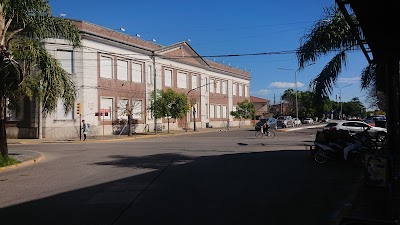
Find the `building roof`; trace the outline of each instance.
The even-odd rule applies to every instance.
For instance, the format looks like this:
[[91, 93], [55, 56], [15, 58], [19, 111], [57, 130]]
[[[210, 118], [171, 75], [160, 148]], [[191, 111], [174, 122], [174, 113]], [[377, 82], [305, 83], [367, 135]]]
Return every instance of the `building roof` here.
[[83, 36], [105, 39], [106, 40], [112, 41], [125, 46], [136, 49], [147, 54], [151, 53], [156, 54], [157, 57], [165, 58], [194, 66], [205, 68], [212, 71], [216, 71], [236, 76], [247, 80], [251, 80], [249, 71], [214, 62], [203, 58], [185, 41], [180, 42], [167, 46], [163, 46], [153, 42], [144, 40], [138, 37], [119, 32], [114, 30], [84, 21], [70, 19], [77, 27]]
[[253, 96], [250, 96], [250, 102], [255, 103], [267, 103], [271, 101], [269, 100]]

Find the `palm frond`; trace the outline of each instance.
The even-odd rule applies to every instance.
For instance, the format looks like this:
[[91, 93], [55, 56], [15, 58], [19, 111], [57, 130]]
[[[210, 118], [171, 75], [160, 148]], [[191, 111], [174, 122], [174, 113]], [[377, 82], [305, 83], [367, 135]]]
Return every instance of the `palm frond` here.
[[325, 12], [325, 17], [316, 22], [313, 27], [308, 34], [304, 35], [301, 39], [301, 47], [298, 49], [297, 56], [300, 68], [309, 63], [315, 62], [319, 58], [336, 51], [353, 50], [357, 50], [358, 48], [357, 41], [345, 19], [338, 9], [332, 8], [327, 8]]
[[365, 68], [363, 70], [361, 74], [361, 85], [362, 89], [365, 89], [376, 83], [376, 65], [374, 64], [370, 64], [372, 65], [369, 65]]
[[45, 96], [43, 100], [43, 105], [44, 113], [52, 113], [56, 109], [57, 105], [57, 99], [62, 98], [64, 102], [64, 109], [68, 112], [72, 109], [76, 99], [76, 95], [77, 91], [73, 81], [69, 74], [64, 70], [58, 60], [51, 55], [44, 49], [42, 49], [41, 54], [41, 59], [39, 60], [38, 67], [40, 70], [37, 75], [40, 80], [40, 86], [43, 96]]
[[345, 51], [344, 51], [339, 54], [338, 54], [333, 58], [328, 63], [323, 69], [319, 75], [311, 81], [310, 86], [311, 90], [318, 96], [322, 98], [329, 96], [331, 93], [338, 77], [342, 69], [342, 67], [345, 67], [347, 63], [346, 64], [347, 55]]

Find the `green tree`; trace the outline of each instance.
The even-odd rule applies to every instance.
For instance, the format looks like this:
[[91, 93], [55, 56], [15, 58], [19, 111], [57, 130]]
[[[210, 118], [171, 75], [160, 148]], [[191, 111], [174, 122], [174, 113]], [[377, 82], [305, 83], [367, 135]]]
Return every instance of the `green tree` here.
[[240, 119], [251, 119], [255, 117], [255, 112], [256, 112], [254, 103], [252, 103], [248, 100], [247, 99], [243, 101], [238, 103], [237, 106], [236, 111], [231, 111], [230, 114], [232, 116], [235, 118]]
[[361, 117], [362, 115], [362, 110], [365, 108], [361, 101], [357, 98], [352, 98], [350, 102], [344, 102], [342, 107], [343, 109], [343, 114], [347, 115], [348, 116], [356, 116]]
[[295, 115], [296, 113], [296, 94], [294, 90], [295, 89], [288, 89], [286, 90], [285, 90], [282, 96], [282, 99], [283, 101], [288, 103], [288, 106], [286, 110], [286, 114], [291, 115]]
[[0, 24], [1, 28], [0, 39], [0, 132], [0, 152], [4, 157], [8, 157], [8, 150], [5, 126], [6, 120], [5, 113], [6, 107], [12, 108], [17, 110], [22, 98], [27, 97], [32, 100], [33, 97], [37, 97], [37, 101], [42, 105], [44, 113], [52, 113], [56, 108], [58, 99], [63, 99], [66, 114], [73, 109], [76, 97], [76, 91], [74, 83], [68, 73], [64, 70], [59, 62], [50, 54], [46, 50], [40, 41], [46, 38], [61, 38], [67, 40], [74, 46], [80, 46], [80, 37], [78, 29], [69, 21], [61, 18], [53, 17], [47, 0], [0, 0]]
[[[315, 101], [319, 102], [331, 94], [339, 75], [347, 65], [348, 53], [361, 50], [356, 37], [353, 33], [344, 16], [338, 8], [335, 7], [325, 8], [323, 17], [315, 23], [308, 33], [303, 36], [300, 41], [301, 43], [297, 53], [297, 56], [300, 68], [304, 68], [307, 64], [312, 63], [324, 56], [329, 56], [333, 53], [333, 57], [316, 77], [311, 81], [310, 86], [312, 90], [316, 95]], [[384, 84], [383, 68], [383, 65], [370, 64], [361, 71], [362, 79], [361, 85], [363, 89], [367, 88], [371, 86], [376, 86], [379, 91], [385, 91]], [[355, 15], [350, 15], [350, 19], [357, 23]]]
[[304, 92], [299, 92], [298, 95], [299, 115], [300, 119], [304, 119], [308, 117], [312, 117], [317, 116], [316, 111], [317, 113], [317, 108], [315, 107], [314, 100], [314, 95], [312, 92], [308, 91]]
[[151, 95], [151, 102], [150, 109], [152, 112], [154, 117], [158, 119], [164, 117], [169, 117], [177, 119], [185, 117], [188, 111], [188, 97], [183, 93], [178, 93], [170, 88], [166, 90], [158, 90], [157, 92], [156, 101], [154, 101], [154, 91]]

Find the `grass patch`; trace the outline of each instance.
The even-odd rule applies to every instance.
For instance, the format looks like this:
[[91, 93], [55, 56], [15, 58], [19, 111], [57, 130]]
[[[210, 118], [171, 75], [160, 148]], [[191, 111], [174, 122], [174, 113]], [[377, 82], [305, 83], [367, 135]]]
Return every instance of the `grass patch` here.
[[20, 163], [19, 161], [13, 158], [8, 156], [9, 157], [3, 157], [0, 153], [0, 167], [4, 167], [17, 164]]

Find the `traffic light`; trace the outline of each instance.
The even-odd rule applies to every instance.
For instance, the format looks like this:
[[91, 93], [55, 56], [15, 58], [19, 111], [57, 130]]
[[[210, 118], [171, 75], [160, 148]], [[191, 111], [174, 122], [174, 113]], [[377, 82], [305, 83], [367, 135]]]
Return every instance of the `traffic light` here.
[[81, 103], [77, 103], [76, 108], [76, 113], [79, 115], [81, 115]]

